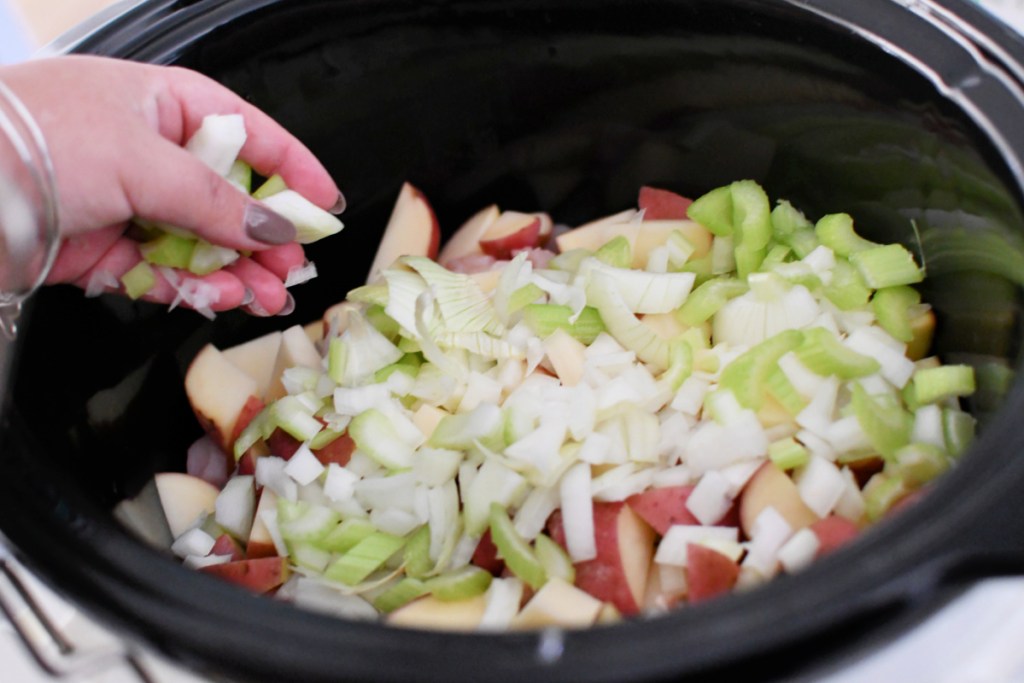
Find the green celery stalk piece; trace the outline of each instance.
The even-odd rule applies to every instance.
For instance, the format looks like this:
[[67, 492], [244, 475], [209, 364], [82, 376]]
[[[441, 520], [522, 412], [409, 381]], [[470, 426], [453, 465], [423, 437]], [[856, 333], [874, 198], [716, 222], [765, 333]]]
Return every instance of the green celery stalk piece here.
[[866, 516], [872, 522], [880, 520], [891, 507], [909, 492], [902, 478], [895, 474], [888, 474], [883, 472], [875, 475], [868, 483], [863, 490]]
[[813, 224], [797, 209], [787, 200], [780, 200], [770, 214], [771, 227], [775, 239], [781, 243], [791, 246], [792, 236], [801, 232], [813, 231]]
[[891, 459], [898, 449], [909, 443], [913, 420], [900, 404], [898, 400], [885, 396], [871, 397], [860, 383], [853, 383], [851, 405], [858, 422], [874, 448], [887, 460]]
[[749, 288], [746, 281], [730, 277], [720, 277], [705, 281], [692, 291], [687, 299], [677, 311], [676, 315], [681, 323], [692, 326], [698, 325], [708, 320], [723, 307], [728, 300], [745, 293]]
[[[770, 202], [763, 188], [753, 180], [741, 180], [730, 184], [733, 210], [733, 232], [737, 249], [742, 248], [752, 254], [764, 251], [769, 243], [772, 235], [771, 214]], [[736, 255], [739, 266], [740, 255]]]
[[479, 567], [471, 565], [431, 578], [425, 582], [426, 587], [433, 596], [439, 600], [451, 602], [471, 598], [485, 593], [492, 581], [493, 577], [491, 573]]
[[535, 302], [545, 294], [539, 286], [531, 282], [515, 290], [509, 295], [507, 305], [508, 313], [515, 313], [521, 310], [526, 306]]
[[973, 366], [968, 365], [943, 365], [938, 367], [918, 369], [913, 376], [914, 398], [917, 405], [922, 405], [942, 401], [949, 398], [968, 396], [974, 393], [976, 386]]
[[931, 481], [946, 471], [950, 465], [949, 457], [943, 449], [928, 443], [911, 443], [899, 449], [894, 456], [895, 468], [908, 488], [917, 488]]
[[434, 564], [429, 557], [430, 539], [430, 530], [428, 525], [423, 525], [411, 535], [404, 549], [404, 563], [406, 575], [415, 578], [424, 578], [433, 570]]
[[388, 559], [402, 548], [405, 542], [404, 538], [378, 531], [375, 531], [330, 564], [324, 572], [324, 578], [351, 586], [360, 583], [375, 571], [382, 567]]
[[425, 583], [417, 578], [405, 577], [382, 593], [373, 601], [374, 607], [383, 613], [387, 614], [430, 592]]
[[632, 262], [632, 249], [628, 239], [621, 234], [602, 245], [594, 254], [595, 258], [611, 266], [621, 268], [629, 268]]
[[792, 437], [786, 437], [770, 444], [768, 452], [769, 458], [774, 465], [781, 470], [790, 470], [808, 464], [810, 457], [809, 451]]
[[803, 342], [796, 351], [797, 357], [806, 367], [817, 374], [824, 376], [834, 375], [844, 380], [868, 376], [879, 371], [880, 365], [876, 359], [858, 353], [844, 346], [832, 332], [822, 327], [814, 327], [805, 330]]
[[762, 342], [740, 355], [725, 367], [720, 376], [719, 387], [731, 390], [740, 404], [745, 407], [756, 410], [762, 405], [768, 377], [774, 369], [778, 367], [778, 360], [785, 354], [798, 348], [803, 340], [804, 333], [799, 330], [790, 329], [779, 333]]
[[519, 578], [534, 589], [538, 589], [548, 580], [544, 569], [532, 548], [518, 533], [505, 510], [496, 503], [491, 505], [488, 517], [492, 539], [500, 554], [504, 559], [507, 567]]
[[368, 537], [377, 531], [374, 525], [367, 520], [358, 518], [350, 518], [343, 521], [316, 543], [319, 547], [328, 551], [342, 554], [346, 553]]
[[894, 338], [903, 342], [913, 341], [914, 335], [909, 314], [910, 307], [920, 303], [921, 298], [919, 292], [913, 288], [905, 285], [881, 288], [876, 291], [871, 300], [872, 309], [880, 326]]
[[574, 583], [576, 574], [575, 567], [568, 553], [558, 544], [548, 536], [542, 533], [537, 536], [534, 542], [534, 550], [537, 558], [548, 578], [560, 578], [570, 585]]
[[861, 273], [846, 260], [842, 258], [837, 258], [833, 271], [832, 281], [822, 289], [823, 294], [835, 305], [842, 310], [851, 310], [859, 308], [867, 304], [873, 291], [866, 285]]
[[156, 285], [156, 273], [147, 261], [141, 261], [128, 271], [120, 278], [125, 290], [126, 295], [133, 300], [140, 298], [150, 291]]
[[588, 345], [602, 332], [606, 329], [600, 314], [597, 309], [589, 306], [584, 307], [575, 321], [570, 320], [573, 312], [571, 307], [557, 304], [528, 304], [523, 309], [523, 320], [539, 337], [545, 338], [559, 328], [563, 329], [583, 344]]
[[847, 257], [854, 253], [879, 246], [875, 243], [861, 237], [855, 232], [852, 217], [845, 213], [824, 215], [815, 225], [815, 232], [822, 245], [830, 248], [838, 256]]
[[858, 270], [867, 286], [876, 289], [893, 286], [914, 284], [923, 281], [924, 273], [917, 265], [912, 254], [901, 244], [894, 243], [857, 251], [849, 256], [850, 261]]
[[139, 249], [144, 259], [150, 264], [180, 269], [188, 269], [190, 265], [194, 248], [197, 242], [196, 238], [186, 237], [169, 233], [164, 233], [156, 238], [140, 244]]
[[247, 194], [251, 192], [252, 188], [252, 167], [246, 162], [240, 159], [236, 159], [233, 163], [226, 177], [228, 181], [234, 184]]
[[733, 235], [733, 199], [731, 186], [724, 186], [715, 189], [696, 199], [687, 210], [688, 217], [700, 224], [716, 235], [723, 236]]
[[269, 178], [254, 191], [253, 190], [252, 196], [257, 199], [263, 199], [288, 189], [284, 180], [279, 174], [275, 174]]

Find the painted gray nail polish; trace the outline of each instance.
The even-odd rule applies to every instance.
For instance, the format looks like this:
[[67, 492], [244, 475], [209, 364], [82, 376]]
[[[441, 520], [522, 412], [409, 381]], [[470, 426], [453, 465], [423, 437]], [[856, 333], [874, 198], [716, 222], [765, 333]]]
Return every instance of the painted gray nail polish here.
[[255, 295], [253, 291], [249, 288], [245, 288], [242, 301], [240, 302], [240, 306], [247, 306], [255, 301]]
[[254, 301], [246, 306], [245, 306], [244, 310], [255, 317], [269, 317], [270, 313], [259, 303], [259, 301], [254, 299]]
[[296, 236], [296, 228], [289, 220], [258, 203], [252, 202], [247, 207], [244, 219], [244, 228], [247, 235], [253, 239], [268, 244], [275, 245], [288, 243], [294, 241]]
[[343, 193], [339, 192], [338, 199], [329, 211], [335, 215], [339, 215], [343, 213], [347, 207], [347, 201]]

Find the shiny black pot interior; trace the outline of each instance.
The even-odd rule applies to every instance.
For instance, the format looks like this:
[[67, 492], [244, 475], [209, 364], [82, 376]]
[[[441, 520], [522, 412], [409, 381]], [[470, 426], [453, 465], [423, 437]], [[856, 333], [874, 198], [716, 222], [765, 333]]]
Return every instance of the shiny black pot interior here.
[[1019, 42], [965, 3], [945, 3], [988, 35], [985, 51], [970, 52], [959, 39], [894, 2], [757, 2], [752, 0], [548, 2], [257, 1], [148, 2], [87, 38], [75, 50], [193, 67], [225, 83], [280, 120], [319, 154], [349, 198], [345, 233], [308, 249], [321, 277], [295, 291], [299, 307], [288, 319], [257, 319], [231, 312], [209, 323], [195, 314], [52, 287], [36, 298], [15, 348], [0, 453], [0, 526], [35, 568], [97, 614], [179, 659], [226, 677], [250, 680], [441, 680], [629, 681], [750, 675], [767, 681], [830, 665], [934, 607], [965, 578], [1022, 568], [1024, 516], [1011, 507], [1014, 489], [1024, 483], [1024, 438], [1014, 423], [1023, 397], [989, 381], [972, 407], [986, 425], [983, 436], [961, 466], [919, 504], [798, 577], [666, 616], [578, 633], [488, 636], [428, 634], [332, 620], [253, 596], [178, 567], [174, 560], [141, 544], [113, 520], [109, 510], [159, 471], [183, 469], [186, 448], [200, 433], [181, 388], [189, 358], [206, 342], [227, 346], [288, 325], [310, 321], [362, 280], [401, 182], [409, 180], [426, 192], [447, 232], [487, 202], [521, 210], [545, 210], [567, 225], [629, 207], [644, 183], [695, 195], [738, 178], [755, 178], [811, 215], [848, 210], [868, 237], [902, 241], [924, 254], [930, 277], [925, 294], [940, 313], [936, 350], [948, 359], [972, 361], [998, 380], [1016, 366], [1020, 346], [1018, 281], [1024, 264], [1020, 163], [1024, 142], [1018, 76], [1002, 76], [1024, 52]]

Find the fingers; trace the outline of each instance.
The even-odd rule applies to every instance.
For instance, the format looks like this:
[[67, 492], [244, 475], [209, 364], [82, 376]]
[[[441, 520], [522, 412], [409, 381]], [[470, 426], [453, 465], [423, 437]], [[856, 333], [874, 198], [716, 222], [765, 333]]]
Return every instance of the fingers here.
[[301, 245], [294, 243], [289, 243], [253, 253], [252, 259], [264, 268], [272, 273], [282, 281], [286, 281], [290, 272], [295, 268], [303, 266], [306, 262], [305, 252]]
[[[166, 304], [174, 303], [193, 309], [196, 302], [181, 298], [181, 291], [203, 292], [200, 296], [210, 297], [209, 308], [214, 311], [223, 311], [240, 307], [257, 316], [286, 315], [294, 311], [295, 301], [276, 275], [249, 258], [243, 257], [230, 266], [205, 276], [199, 276], [175, 269], [153, 268], [156, 279], [152, 288], [141, 298], [147, 301]], [[135, 242], [126, 238], [118, 238], [96, 262], [94, 266], [70, 282], [84, 289], [89, 289], [95, 279], [102, 283], [117, 281], [142, 260]]]
[[188, 230], [215, 244], [247, 251], [265, 249], [269, 245], [284, 244], [294, 240], [296, 234], [294, 225], [232, 185], [182, 148], [154, 135], [146, 144], [135, 147], [124, 153], [136, 157], [124, 167], [145, 171], [126, 173], [122, 179], [122, 186], [135, 215], [148, 220], [166, 223]]
[[[155, 284], [142, 298], [147, 301], [168, 304], [176, 302], [185, 307], [193, 308], [193, 303], [179, 298], [185, 282], [198, 282], [200, 288], [209, 288], [203, 294], [211, 299], [208, 306], [215, 311], [226, 311], [241, 306], [247, 295], [246, 286], [239, 278], [222, 270], [203, 276], [198, 276], [185, 272], [154, 267]], [[120, 282], [121, 277], [142, 260], [135, 242], [126, 238], [118, 238], [95, 263], [93, 267], [71, 282], [87, 290], [93, 279], [98, 277], [101, 282], [111, 279]], [[170, 281], [165, 273], [172, 273]], [[193, 284], [192, 291], [199, 289]]]
[[238, 113], [243, 116], [248, 136], [240, 155], [261, 175], [268, 176], [279, 173], [290, 187], [324, 209], [343, 208], [343, 199], [340, 191], [326, 170], [308, 148], [265, 113], [209, 78], [185, 69], [164, 69], [170, 93], [180, 109], [181, 123], [181, 137], [176, 142], [183, 144], [199, 127], [204, 117], [210, 114]]
[[294, 300], [284, 287], [280, 278], [248, 257], [243, 257], [224, 269], [244, 284], [247, 289], [253, 296], [252, 302], [248, 304], [246, 310], [254, 315], [260, 316], [279, 315], [286, 315], [294, 309], [295, 304]]

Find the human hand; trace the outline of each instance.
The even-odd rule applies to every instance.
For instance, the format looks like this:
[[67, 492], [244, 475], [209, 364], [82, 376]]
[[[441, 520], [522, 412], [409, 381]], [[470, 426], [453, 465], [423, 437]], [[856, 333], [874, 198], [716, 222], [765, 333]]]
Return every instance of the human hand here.
[[[295, 243], [295, 226], [231, 185], [182, 147], [209, 114], [242, 114], [249, 137], [239, 155], [262, 175], [281, 174], [287, 185], [321, 207], [340, 214], [345, 202], [337, 186], [309, 150], [268, 116], [211, 79], [189, 70], [95, 57], [59, 57], [0, 68], [0, 78], [20, 98], [34, 118], [46, 141], [55, 171], [58, 192], [61, 244], [47, 283], [72, 283], [84, 288], [98, 271], [119, 278], [141, 260], [137, 242], [124, 235], [132, 217], [175, 225], [222, 246], [253, 253], [205, 277], [182, 273], [183, 277], [201, 279], [220, 293], [213, 311], [245, 306], [256, 314], [288, 313], [295, 303], [282, 284], [289, 270], [306, 260], [301, 246]], [[158, 272], [156, 285], [143, 297], [148, 300], [170, 304], [177, 290]]]

